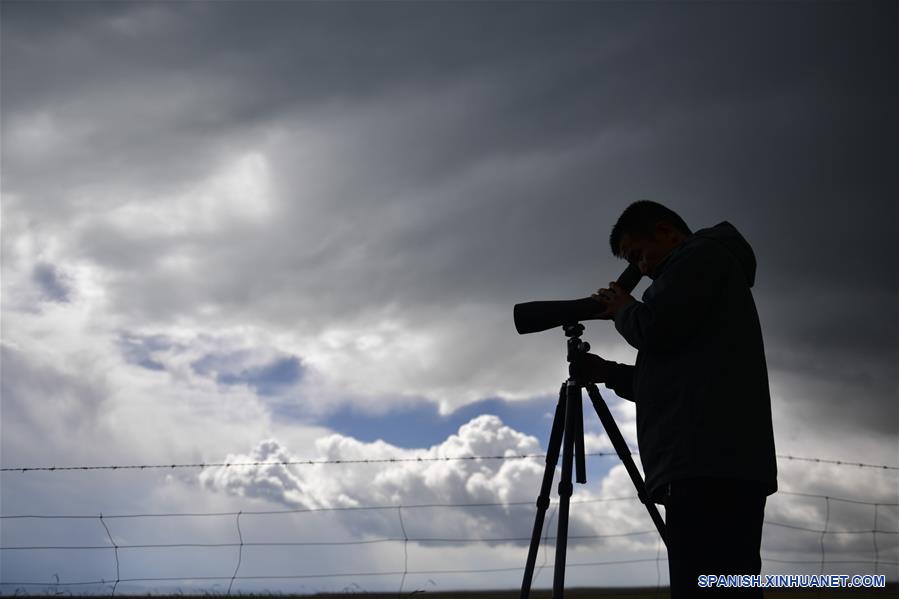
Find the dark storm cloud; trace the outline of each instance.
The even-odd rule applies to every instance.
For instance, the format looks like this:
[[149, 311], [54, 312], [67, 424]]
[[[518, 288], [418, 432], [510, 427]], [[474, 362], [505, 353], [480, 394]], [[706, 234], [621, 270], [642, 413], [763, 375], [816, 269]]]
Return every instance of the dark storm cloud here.
[[[226, 238], [178, 233], [134, 239], [101, 223], [84, 229], [80, 249], [85, 257], [124, 275], [110, 284], [123, 310], [149, 318], [188, 313], [210, 300], [233, 318], [283, 324], [303, 312], [321, 323], [364, 317], [378, 306], [393, 305], [411, 321], [440, 320], [454, 306], [467, 302], [510, 307], [516, 301], [582, 296], [614, 277], [622, 267], [607, 252], [608, 229], [627, 202], [644, 197], [670, 204], [696, 229], [729, 219], [747, 236], [759, 255], [758, 298], [772, 368], [834, 382], [830, 396], [784, 400], [815, 403], [834, 420], [844, 420], [843, 389], [856, 389], [862, 398], [852, 409], [853, 421], [883, 432], [896, 431], [897, 309], [897, 88], [896, 7], [886, 3], [633, 3], [506, 4], [498, 3], [214, 3], [128, 4], [4, 3], [4, 122], [44, 109], [59, 115], [64, 138], [43, 162], [6, 148], [5, 187], [28, 194], [48, 218], [62, 218], [77, 206], [56, 196], [108, 182], [162, 191], [215, 169], [235, 147], [269, 148], [275, 194], [283, 204], [276, 222]], [[180, 278], [158, 268], [158, 258], [172, 252], [196, 257], [202, 279], [192, 272]], [[119, 196], [93, 198], [100, 205], [112, 205]]]

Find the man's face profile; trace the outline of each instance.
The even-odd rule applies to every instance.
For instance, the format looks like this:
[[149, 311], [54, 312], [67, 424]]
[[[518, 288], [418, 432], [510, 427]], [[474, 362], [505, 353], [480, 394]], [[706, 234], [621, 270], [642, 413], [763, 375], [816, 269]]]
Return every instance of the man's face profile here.
[[647, 236], [632, 235], [628, 233], [623, 233], [619, 246], [619, 254], [629, 263], [638, 267], [642, 275], [652, 277], [657, 266], [661, 263], [671, 250], [679, 244], [686, 236], [681, 233], [666, 223], [658, 223], [655, 227], [653, 233]]

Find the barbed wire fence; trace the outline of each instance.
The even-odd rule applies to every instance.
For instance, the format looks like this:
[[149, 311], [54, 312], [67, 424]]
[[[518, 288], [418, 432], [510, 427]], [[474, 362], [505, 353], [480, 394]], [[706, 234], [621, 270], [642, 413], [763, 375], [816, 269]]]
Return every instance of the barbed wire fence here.
[[[395, 458], [363, 459], [299, 460], [276, 460], [232, 462], [184, 463], [168, 464], [68, 466], [8, 467], [0, 468], [0, 472], [36, 472], [116, 470], [189, 469], [224, 468], [254, 467], [276, 465], [288, 466], [295, 465], [385, 464], [385, 463], [475, 461], [500, 460], [545, 459], [547, 454], [506, 454], [487, 456], [454, 456], [438, 457], [430, 456]], [[899, 466], [883, 465], [778, 454], [776, 457], [780, 460], [826, 464], [841, 466], [852, 466], [860, 468], [893, 471], [899, 471]], [[586, 452], [585, 457], [606, 457], [617, 456], [615, 452]], [[631, 455], [640, 455], [636, 450], [631, 450]]]
[[[279, 582], [336, 579], [398, 578], [398, 595], [407, 592], [406, 583], [410, 576], [442, 576], [523, 573], [524, 564], [518, 567], [417, 569], [409, 567], [410, 551], [433, 547], [524, 545], [531, 537], [488, 537], [481, 536], [433, 537], [408, 534], [404, 519], [412, 510], [471, 509], [487, 507], [512, 507], [533, 508], [534, 501], [498, 503], [433, 503], [211, 512], [98, 514], [0, 514], [0, 524], [23, 521], [96, 521], [105, 534], [106, 544], [45, 544], [0, 546], [0, 557], [31, 552], [110, 552], [110, 566], [114, 564], [115, 577], [46, 581], [0, 579], [0, 594], [27, 594], [30, 588], [60, 594], [74, 590], [107, 589], [113, 597], [121, 585], [155, 585], [184, 582], [221, 585], [221, 594], [232, 595], [238, 582]], [[817, 568], [822, 575], [829, 566], [873, 566], [874, 574], [899, 572], [899, 562], [891, 558], [899, 547], [899, 530], [882, 527], [884, 520], [899, 522], [899, 503], [861, 500], [815, 493], [780, 491], [779, 495], [790, 496], [822, 502], [824, 515], [823, 522], [818, 528], [802, 523], [765, 520], [766, 527], [800, 535], [818, 535], [819, 555], [816, 559], [784, 559], [763, 553], [763, 563]], [[299, 514], [395, 511], [401, 535], [336, 541], [309, 540], [295, 541], [246, 541], [244, 535], [247, 518], [277, 519]], [[371, 545], [401, 545], [403, 569], [259, 574], [241, 573], [246, 550], [258, 548], [342, 548]], [[205, 550], [225, 548], [236, 549], [233, 573], [229, 575], [149, 576], [122, 576], [122, 565], [135, 551], [173, 550], [187, 548]], [[233, 519], [235, 541], [214, 543], [194, 542], [164, 543], [119, 542], [109, 526], [110, 522], [190, 520], [207, 520], [213, 518]], [[56, 472], [68, 471], [233, 468], [279, 465], [356, 464], [475, 460], [500, 460], [545, 458], [545, 454], [522, 455], [401, 458], [357, 460], [301, 460], [153, 465], [13, 467], [0, 469], [3, 473]], [[567, 564], [568, 568], [611, 567], [655, 562], [656, 588], [661, 589], [664, 557], [660, 540], [656, 540], [654, 557], [592, 561], [575, 561]], [[872, 512], [872, 528], [847, 529], [832, 528], [833, 506], [839, 504], [859, 506]], [[859, 538], [870, 534], [871, 550], [847, 558], [844, 551], [829, 555], [827, 540], [846, 535]], [[619, 539], [655, 536], [655, 528], [605, 534], [571, 535], [568, 542], [588, 545]], [[843, 467], [898, 472], [899, 467], [782, 455], [781, 460], [829, 464]], [[550, 531], [554, 513], [550, 513], [542, 539], [543, 557], [535, 576], [535, 581], [549, 564], [549, 551], [555, 538]], [[572, 504], [637, 501], [636, 495], [572, 500]], [[615, 453], [595, 452], [588, 456], [611, 456]]]

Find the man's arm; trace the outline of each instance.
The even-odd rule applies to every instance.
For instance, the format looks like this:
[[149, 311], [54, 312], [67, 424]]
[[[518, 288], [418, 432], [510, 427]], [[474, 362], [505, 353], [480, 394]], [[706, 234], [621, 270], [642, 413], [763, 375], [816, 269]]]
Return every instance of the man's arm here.
[[580, 361], [571, 364], [569, 370], [571, 375], [582, 381], [605, 384], [608, 388], [613, 390], [618, 396], [634, 402], [633, 386], [634, 366], [619, 363], [605, 360], [594, 354], [587, 353]]
[[634, 401], [633, 381], [634, 373], [634, 366], [613, 362], [608, 362], [609, 366], [609, 372], [607, 379], [604, 383], [607, 387], [615, 392], [620, 397], [630, 401]]
[[631, 345], [639, 350], [658, 351], [669, 351], [682, 346], [695, 331], [724, 287], [730, 268], [725, 249], [714, 242], [706, 241], [684, 249], [654, 283], [654, 293], [643, 302], [630, 302], [616, 312], [614, 318], [616, 328]]

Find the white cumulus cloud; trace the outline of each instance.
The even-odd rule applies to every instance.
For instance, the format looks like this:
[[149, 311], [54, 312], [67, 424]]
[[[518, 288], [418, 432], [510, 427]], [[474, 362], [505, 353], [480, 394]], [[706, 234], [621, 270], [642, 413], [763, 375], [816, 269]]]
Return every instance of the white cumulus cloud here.
[[[211, 490], [248, 497], [261, 498], [290, 507], [313, 508], [437, 504], [454, 504], [461, 507], [446, 510], [444, 518], [418, 523], [431, 535], [458, 534], [462, 529], [481, 536], [521, 534], [520, 520], [515, 517], [524, 513], [516, 507], [480, 513], [466, 508], [465, 504], [484, 503], [508, 504], [537, 493], [544, 467], [538, 459], [455, 460], [472, 456], [512, 456], [540, 453], [538, 440], [508, 427], [496, 416], [483, 415], [473, 419], [440, 444], [421, 450], [402, 449], [381, 441], [367, 443], [335, 433], [316, 441], [317, 461], [357, 461], [361, 463], [300, 465], [271, 464], [251, 467], [221, 467], [205, 471], [198, 476], [202, 485]], [[248, 455], [228, 454], [226, 462], [287, 462], [299, 459], [274, 439], [261, 441]], [[375, 517], [360, 522], [359, 534], [383, 533], [383, 522]], [[418, 459], [423, 461], [388, 461]]]

